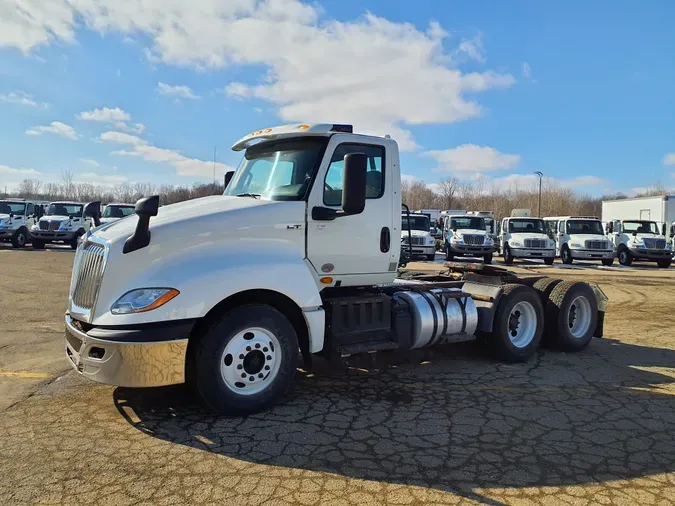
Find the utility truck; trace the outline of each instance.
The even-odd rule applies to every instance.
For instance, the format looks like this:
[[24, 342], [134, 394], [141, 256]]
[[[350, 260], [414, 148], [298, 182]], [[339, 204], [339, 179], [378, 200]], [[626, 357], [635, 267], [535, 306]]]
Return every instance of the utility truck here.
[[607, 231], [617, 249], [617, 255], [621, 265], [630, 266], [634, 260], [639, 260], [656, 262], [661, 269], [670, 267], [673, 257], [673, 246], [666, 240], [666, 226], [663, 222], [660, 227], [655, 221], [640, 220], [614, 220], [607, 223]]
[[484, 262], [489, 265], [492, 262], [494, 250], [494, 241], [487, 229], [486, 218], [481, 215], [467, 214], [456, 214], [444, 216], [444, 248], [446, 260], [450, 261], [457, 257], [482, 257]]
[[32, 244], [34, 249], [43, 249], [47, 243], [61, 243], [69, 245], [72, 249], [76, 249], [79, 238], [85, 234], [91, 227], [91, 220], [83, 214], [84, 203], [63, 201], [61, 202], [52, 202], [48, 208], [47, 214], [41, 218], [36, 224], [32, 226], [30, 231], [32, 239]]
[[5, 242], [11, 242], [14, 248], [23, 248], [31, 239], [30, 230], [37, 222], [43, 213], [43, 208], [39, 201], [29, 201], [22, 199], [13, 199], [11, 200], [0, 200], [0, 241]]
[[412, 256], [424, 256], [427, 260], [432, 261], [435, 259], [436, 245], [436, 240], [433, 236], [430, 230], [430, 221], [428, 216], [424, 214], [415, 213], [413, 214], [403, 214], [401, 228], [401, 242], [404, 248], [409, 246]]
[[106, 205], [101, 218], [100, 217], [100, 222], [104, 224], [112, 222], [117, 220], [134, 214], [135, 204], [115, 203], [111, 203]]
[[517, 258], [529, 258], [542, 259], [546, 265], [552, 265], [556, 255], [556, 246], [555, 241], [549, 238], [544, 220], [540, 218], [524, 217], [509, 217], [502, 220], [499, 237], [500, 246], [505, 264], [510, 265]]
[[[553, 345], [572, 352], [585, 348], [594, 335], [601, 336], [607, 299], [598, 286], [543, 278], [524, 280], [494, 267], [472, 264], [475, 269], [493, 269], [486, 274], [456, 271], [451, 275], [421, 275], [406, 279], [398, 275], [401, 225], [400, 163], [397, 143], [393, 139], [354, 134], [350, 125], [298, 124], [258, 130], [237, 141], [232, 148], [244, 154], [237, 170], [227, 174], [225, 194], [160, 207], [157, 195], [137, 201], [134, 216], [98, 227], [85, 233], [75, 255], [65, 327], [65, 352], [72, 366], [87, 379], [135, 388], [190, 382], [207, 405], [219, 412], [239, 414], [264, 410], [279, 400], [291, 384], [301, 355], [309, 369], [316, 354], [332, 359], [387, 350], [407, 351], [434, 345], [482, 338], [486, 348], [505, 361], [525, 361], [535, 353], [544, 335]], [[99, 221], [100, 204], [94, 201], [86, 206], [86, 214]]]
[[604, 266], [611, 266], [616, 256], [616, 250], [612, 242], [605, 234], [602, 222], [597, 217], [589, 216], [564, 216], [560, 217], [544, 217], [549, 237], [555, 241], [556, 252], [564, 264], [571, 264], [576, 260], [600, 260]]

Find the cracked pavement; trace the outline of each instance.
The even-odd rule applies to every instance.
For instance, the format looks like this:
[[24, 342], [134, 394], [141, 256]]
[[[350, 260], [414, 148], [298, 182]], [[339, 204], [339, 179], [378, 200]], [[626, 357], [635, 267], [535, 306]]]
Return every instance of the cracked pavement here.
[[[137, 390], [96, 385], [70, 372], [20, 398], [0, 416], [0, 505], [64, 504], [68, 505], [261, 504], [544, 504], [559, 505], [622, 504], [672, 504], [675, 500], [675, 347], [672, 341], [675, 272], [601, 273], [581, 270], [554, 275], [599, 282], [610, 298], [604, 339], [595, 339], [585, 353], [565, 354], [545, 349], [527, 364], [503, 364], [487, 359], [475, 343], [451, 345], [405, 355], [380, 354], [374, 362], [368, 357], [341, 366], [318, 361], [312, 373], [302, 371], [282, 403], [268, 412], [244, 418], [215, 417], [195, 401], [189, 390], [183, 386]], [[43, 289], [65, 307], [64, 288], [50, 284]], [[42, 325], [59, 325], [48, 310]], [[0, 330], [5, 333], [13, 320], [3, 315]], [[55, 264], [72, 262], [72, 256], [58, 254]], [[51, 350], [43, 350], [45, 364], [56, 360]], [[24, 307], [15, 318], [37, 317]], [[40, 270], [24, 272], [25, 277], [39, 279]], [[16, 386], [29, 379], [9, 378]], [[68, 277], [61, 279], [67, 292]]]

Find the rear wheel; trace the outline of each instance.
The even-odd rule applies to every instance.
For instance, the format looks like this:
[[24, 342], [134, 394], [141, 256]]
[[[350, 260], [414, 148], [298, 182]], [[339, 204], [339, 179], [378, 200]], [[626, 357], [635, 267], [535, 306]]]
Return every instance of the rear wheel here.
[[298, 342], [295, 330], [287, 318], [272, 306], [257, 304], [238, 307], [225, 314], [208, 329], [198, 345], [194, 358], [193, 368], [197, 391], [208, 406], [219, 413], [238, 415], [253, 413], [270, 408], [283, 396], [290, 386], [296, 371], [298, 356]]
[[554, 261], [554, 257], [547, 257], [545, 258], [544, 259], [544, 263], [547, 265], [553, 265]]
[[19, 229], [12, 238], [12, 246], [15, 248], [21, 248], [25, 247], [27, 240], [27, 232], [23, 229]]
[[533, 288], [524, 285], [514, 284], [507, 284], [497, 306], [492, 332], [480, 335], [491, 350], [499, 359], [510, 362], [522, 362], [530, 358], [537, 350], [541, 341], [544, 325], [544, 313], [541, 301]]
[[605, 266], [612, 266], [614, 261], [614, 259], [612, 258], [610, 259], [602, 259], [602, 265]]
[[668, 268], [671, 266], [672, 260], [670, 259], [666, 259], [668, 260], [659, 260], [657, 263], [658, 267], [663, 268]]
[[505, 244], [503, 254], [503, 259], [505, 264], [510, 265], [513, 263], [514, 259], [511, 251], [509, 246]]
[[32, 245], [34, 249], [44, 249], [45, 245], [45, 241], [37, 239], [32, 239]]
[[598, 309], [595, 294], [588, 284], [581, 282], [566, 281], [559, 284], [551, 291], [546, 308], [546, 334], [554, 346], [563, 351], [580, 351], [587, 347], [593, 337], [597, 324]]
[[629, 266], [633, 263], [633, 258], [630, 252], [627, 247], [623, 247], [619, 250], [618, 255], [619, 263], [624, 266]]
[[573, 264], [573, 260], [571, 252], [568, 246], [564, 246], [561, 250], [561, 259], [563, 263], [569, 265]]

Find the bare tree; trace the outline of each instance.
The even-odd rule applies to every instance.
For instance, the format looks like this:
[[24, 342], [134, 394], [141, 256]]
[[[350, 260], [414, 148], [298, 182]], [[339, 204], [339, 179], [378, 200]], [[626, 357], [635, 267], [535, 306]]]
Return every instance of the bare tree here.
[[441, 209], [447, 209], [445, 210], [453, 209], [456, 195], [459, 189], [460, 183], [455, 177], [450, 177], [439, 181], [438, 186], [437, 193], [441, 201]]

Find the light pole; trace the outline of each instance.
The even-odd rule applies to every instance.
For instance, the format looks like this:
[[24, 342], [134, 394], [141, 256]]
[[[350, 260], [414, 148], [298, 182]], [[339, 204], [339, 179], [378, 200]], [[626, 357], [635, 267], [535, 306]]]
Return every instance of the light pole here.
[[539, 185], [538, 206], [538, 217], [541, 217], [541, 201], [542, 183], [543, 173], [539, 171], [537, 171], [533, 173], [539, 177]]

